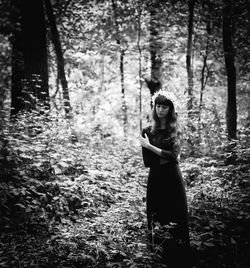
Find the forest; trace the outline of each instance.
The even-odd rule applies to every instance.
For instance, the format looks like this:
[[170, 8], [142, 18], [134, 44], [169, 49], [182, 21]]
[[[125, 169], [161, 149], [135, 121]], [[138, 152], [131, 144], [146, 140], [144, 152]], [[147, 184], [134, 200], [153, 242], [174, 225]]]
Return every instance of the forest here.
[[146, 206], [145, 202], [148, 170], [143, 164], [139, 139], [142, 128], [151, 124], [152, 95], [160, 89], [165, 91], [173, 101], [178, 115], [178, 135], [181, 146], [180, 165], [187, 194], [191, 251], [190, 257], [195, 268], [250, 268], [250, 143], [249, 139], [250, 129], [250, 2], [246, 0], [124, 0], [0, 0], [0, 231], [0, 267], [35, 267], [156, 268], [167, 267], [160, 259], [156, 250], [150, 250], [147, 246]]

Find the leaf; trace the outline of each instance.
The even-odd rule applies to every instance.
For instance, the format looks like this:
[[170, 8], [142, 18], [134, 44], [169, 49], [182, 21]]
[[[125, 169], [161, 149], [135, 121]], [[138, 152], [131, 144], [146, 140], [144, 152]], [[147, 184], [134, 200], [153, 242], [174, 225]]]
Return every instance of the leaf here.
[[25, 211], [28, 213], [30, 213], [32, 210], [30, 206], [28, 207], [27, 207]]
[[58, 164], [62, 167], [66, 168], [69, 167], [69, 164], [63, 161], [60, 161]]
[[22, 209], [26, 209], [26, 208], [23, 204], [19, 203], [18, 203], [16, 204], [15, 205], [15, 206], [21, 208]]
[[17, 196], [21, 193], [16, 189], [13, 189], [12, 193], [16, 196]]
[[213, 247], [216, 246], [212, 243], [210, 242], [206, 242], [202, 245], [205, 245], [207, 247]]
[[232, 245], [236, 245], [238, 243], [231, 237], [230, 241]]

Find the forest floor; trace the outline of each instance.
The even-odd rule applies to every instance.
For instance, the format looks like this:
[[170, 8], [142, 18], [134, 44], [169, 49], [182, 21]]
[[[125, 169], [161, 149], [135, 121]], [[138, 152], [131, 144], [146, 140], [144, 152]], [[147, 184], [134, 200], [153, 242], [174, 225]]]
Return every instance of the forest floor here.
[[[164, 266], [160, 261], [155, 253], [148, 250], [146, 237], [147, 233], [146, 226], [145, 202], [147, 169], [143, 166], [139, 147], [135, 147], [122, 143], [111, 146], [98, 144], [89, 145], [81, 143], [71, 144], [50, 148], [50, 154], [54, 154], [50, 161], [38, 162], [26, 154], [21, 160], [26, 161], [24, 166], [19, 166], [18, 173], [12, 172], [12, 180], [0, 183], [1, 205], [3, 209], [0, 236], [0, 267], [131, 267], [159, 268]], [[186, 185], [190, 220], [190, 241], [194, 253], [192, 257], [197, 268], [245, 268], [250, 267], [249, 247], [250, 237], [250, 180], [250, 157], [248, 153], [242, 154], [233, 164], [227, 163], [221, 159], [210, 157], [189, 158], [181, 161], [180, 165]], [[55, 158], [60, 159], [57, 168], [51, 164]], [[59, 150], [61, 155], [55, 155]]]

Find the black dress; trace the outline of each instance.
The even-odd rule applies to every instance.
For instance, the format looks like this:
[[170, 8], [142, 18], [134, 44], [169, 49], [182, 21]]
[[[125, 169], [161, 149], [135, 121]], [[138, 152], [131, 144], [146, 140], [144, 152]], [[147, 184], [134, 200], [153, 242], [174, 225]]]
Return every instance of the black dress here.
[[[159, 129], [152, 131], [151, 126], [143, 129], [142, 134], [145, 137], [146, 132], [151, 144], [161, 149], [162, 149], [162, 156], [157, 155], [151, 151], [143, 147], [142, 150], [143, 160], [146, 167], [150, 167], [147, 185], [147, 196], [146, 200], [147, 204], [147, 220], [149, 232], [151, 234], [155, 233], [152, 231], [158, 222], [161, 226], [168, 226], [174, 223], [174, 228], [167, 229], [171, 235], [171, 239], [164, 238], [164, 241], [171, 241], [172, 245], [173, 245], [173, 241], [180, 241], [173, 246], [177, 248], [176, 245], [181, 243], [186, 246], [189, 246], [188, 216], [186, 195], [181, 172], [178, 163], [178, 157], [180, 150], [179, 144], [176, 135], [171, 135], [167, 129]], [[173, 252], [168, 247], [167, 251], [170, 252], [173, 258], [174, 253], [178, 254], [180, 259], [178, 249]], [[157, 237], [154, 238], [154, 243], [157, 243]], [[163, 245], [161, 238], [159, 244]], [[152, 241], [152, 237], [149, 239]]]

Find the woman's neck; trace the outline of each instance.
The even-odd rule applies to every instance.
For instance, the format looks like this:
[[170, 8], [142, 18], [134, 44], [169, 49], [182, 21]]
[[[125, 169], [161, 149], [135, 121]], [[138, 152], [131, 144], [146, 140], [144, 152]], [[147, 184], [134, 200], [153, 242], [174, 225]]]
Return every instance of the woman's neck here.
[[167, 123], [165, 119], [161, 119], [163, 120], [160, 120], [160, 129], [166, 129], [167, 125]]

